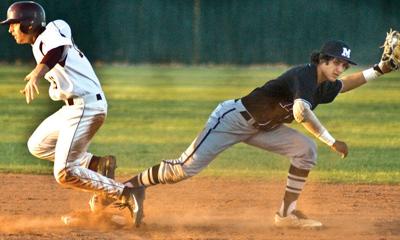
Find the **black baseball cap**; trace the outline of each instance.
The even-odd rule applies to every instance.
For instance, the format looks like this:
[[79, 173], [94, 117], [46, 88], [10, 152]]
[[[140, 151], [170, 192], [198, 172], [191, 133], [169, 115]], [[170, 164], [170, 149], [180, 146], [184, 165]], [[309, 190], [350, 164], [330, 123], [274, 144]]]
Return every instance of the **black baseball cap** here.
[[356, 63], [350, 59], [351, 57], [351, 50], [349, 46], [343, 41], [339, 40], [331, 40], [326, 42], [325, 42], [321, 48], [320, 52], [323, 54], [336, 58], [344, 60], [353, 65], [357, 65], [357, 63]]

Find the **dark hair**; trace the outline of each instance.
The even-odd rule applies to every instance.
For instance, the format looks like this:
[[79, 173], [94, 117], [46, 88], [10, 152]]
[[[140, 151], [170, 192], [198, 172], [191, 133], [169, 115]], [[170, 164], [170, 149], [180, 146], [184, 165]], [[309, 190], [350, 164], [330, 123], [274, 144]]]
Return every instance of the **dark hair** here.
[[317, 65], [322, 62], [327, 62], [333, 59], [334, 59], [334, 57], [324, 54], [318, 51], [319, 52], [315, 51], [311, 53], [310, 60], [313, 64]]

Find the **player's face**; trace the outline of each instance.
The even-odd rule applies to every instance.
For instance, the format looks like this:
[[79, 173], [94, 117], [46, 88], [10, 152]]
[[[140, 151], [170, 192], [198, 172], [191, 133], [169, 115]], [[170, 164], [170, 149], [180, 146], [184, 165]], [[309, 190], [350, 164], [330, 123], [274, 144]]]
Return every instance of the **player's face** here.
[[325, 63], [321, 64], [321, 68], [322, 72], [326, 79], [330, 81], [334, 81], [345, 71], [349, 68], [349, 64], [347, 61], [335, 58]]
[[20, 23], [11, 23], [9, 26], [9, 32], [14, 38], [17, 44], [32, 44], [32, 35], [23, 33], [20, 29]]

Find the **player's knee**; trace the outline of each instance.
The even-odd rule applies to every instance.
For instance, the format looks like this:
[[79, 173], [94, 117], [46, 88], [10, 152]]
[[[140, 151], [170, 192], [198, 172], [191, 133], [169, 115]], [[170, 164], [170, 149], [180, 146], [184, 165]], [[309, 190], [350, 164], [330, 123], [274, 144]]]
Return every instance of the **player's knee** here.
[[30, 153], [37, 158], [41, 159], [46, 160], [54, 161], [54, 155], [55, 151], [54, 147], [48, 147], [50, 146], [44, 147], [47, 144], [43, 144], [43, 142], [37, 141], [34, 137], [30, 137], [27, 143], [27, 146]]
[[313, 168], [316, 164], [317, 160], [317, 146], [315, 142], [311, 139], [307, 137], [305, 137], [299, 146], [299, 150], [295, 157], [293, 159], [293, 165], [298, 166], [303, 169], [309, 169]]
[[312, 165], [315, 165], [317, 160], [317, 146], [315, 142], [311, 140], [310, 139], [310, 143], [306, 154], [308, 159], [310, 159], [314, 164]]
[[36, 157], [40, 159], [43, 159], [52, 160], [52, 156], [51, 151], [45, 149], [41, 147], [41, 143], [36, 141], [31, 137], [28, 141], [27, 144], [28, 149], [31, 154]]
[[38, 158], [42, 158], [43, 152], [41, 148], [40, 147], [40, 143], [39, 143], [32, 138], [30, 138], [27, 143], [27, 146], [30, 153], [34, 156]]

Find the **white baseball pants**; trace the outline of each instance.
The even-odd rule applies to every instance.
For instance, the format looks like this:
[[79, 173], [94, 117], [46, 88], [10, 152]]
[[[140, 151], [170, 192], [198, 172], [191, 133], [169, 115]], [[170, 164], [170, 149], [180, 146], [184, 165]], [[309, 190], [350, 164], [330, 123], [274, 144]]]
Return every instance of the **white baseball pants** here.
[[103, 193], [115, 199], [119, 198], [122, 193], [124, 185], [88, 169], [90, 161], [93, 155], [87, 152], [90, 142], [94, 135], [104, 122], [107, 112], [107, 104], [103, 96], [102, 100], [92, 100], [86, 102], [84, 98], [75, 99], [76, 104], [69, 106], [64, 106], [56, 112], [44, 120], [34, 132], [29, 139], [28, 144], [28, 148], [31, 154], [39, 158], [54, 161], [54, 175], [57, 182], [66, 186], [86, 191], [95, 192], [101, 194]]

